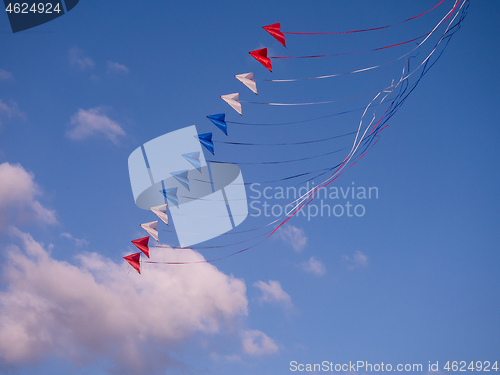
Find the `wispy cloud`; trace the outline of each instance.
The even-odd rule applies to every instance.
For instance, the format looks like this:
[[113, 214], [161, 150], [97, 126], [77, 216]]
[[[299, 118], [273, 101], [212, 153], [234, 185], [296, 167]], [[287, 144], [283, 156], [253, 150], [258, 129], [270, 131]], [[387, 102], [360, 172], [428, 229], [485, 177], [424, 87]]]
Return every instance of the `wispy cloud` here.
[[222, 361], [232, 363], [242, 362], [241, 356], [237, 354], [225, 355], [221, 355], [215, 352], [211, 352], [213, 353], [210, 353], [210, 357], [215, 361], [219, 361], [218, 362]]
[[92, 74], [91, 73], [90, 78], [94, 83], [98, 83], [102, 80], [101, 79], [98, 75]]
[[0, 230], [8, 222], [21, 222], [34, 220], [48, 224], [54, 224], [57, 222], [55, 212], [44, 207], [39, 201], [35, 199], [36, 195], [41, 195], [40, 190], [34, 180], [34, 175], [28, 172], [19, 164], [12, 164], [5, 162], [0, 165]]
[[362, 267], [366, 267], [368, 264], [368, 257], [360, 251], [356, 251], [352, 256], [345, 255], [341, 256], [346, 263], [348, 269], [351, 270]]
[[76, 67], [79, 69], [84, 70], [88, 68], [93, 68], [95, 65], [94, 61], [89, 57], [84, 55], [83, 51], [75, 47], [69, 50], [69, 60], [72, 66]]
[[0, 125], [2, 125], [2, 119], [7, 119], [16, 118], [25, 119], [25, 114], [21, 111], [20, 111], [16, 102], [12, 100], [10, 100], [6, 102], [1, 99], [0, 100]]
[[126, 74], [129, 73], [129, 68], [122, 64], [115, 62], [108, 61], [107, 63], [109, 72], [124, 73]]
[[68, 239], [74, 242], [77, 247], [80, 247], [89, 245], [89, 242], [87, 241], [88, 240], [75, 238], [72, 234], [68, 233], [64, 232], [66, 233], [61, 233], [61, 237], [67, 238]]
[[279, 349], [275, 342], [264, 333], [260, 331], [256, 330], [248, 330], [242, 333], [242, 344], [244, 352], [252, 356], [259, 356], [270, 355], [278, 352]]
[[12, 73], [11, 73], [0, 68], [0, 81], [12, 79], [13, 77]]
[[258, 281], [253, 284], [253, 286], [259, 288], [263, 294], [258, 298], [262, 302], [275, 303], [284, 305], [285, 307], [289, 308], [293, 306], [290, 295], [285, 292], [278, 281], [271, 280], [267, 283], [263, 281]]
[[277, 230], [276, 236], [281, 239], [286, 243], [291, 245], [293, 249], [297, 252], [301, 252], [305, 247], [307, 243], [308, 239], [305, 235], [303, 229], [298, 228], [292, 225], [286, 225]]
[[105, 113], [105, 109], [102, 107], [97, 107], [87, 110], [79, 109], [77, 113], [71, 117], [71, 125], [74, 126], [65, 133], [70, 138], [76, 140], [84, 140], [92, 137], [101, 135], [108, 139], [114, 143], [118, 143], [118, 138], [125, 135], [125, 131], [121, 127], [116, 121], [110, 119]]
[[[47, 250], [29, 235], [13, 228], [12, 233], [23, 245], [4, 248], [5, 259], [3, 263], [5, 288], [0, 292], [0, 363], [12, 366], [34, 363], [54, 356], [80, 363], [86, 358], [90, 362], [110, 358], [114, 368], [111, 373], [132, 374], [158, 374], [180, 364], [168, 354], [175, 350], [177, 354], [183, 342], [194, 335], [206, 335], [210, 338], [247, 314], [246, 286], [243, 281], [222, 273], [214, 266], [207, 263], [199, 264], [195, 272], [187, 272], [183, 267], [171, 267], [143, 264], [142, 275], [138, 274], [124, 262], [116, 263], [96, 253], [85, 253], [78, 256], [76, 265], [53, 259]], [[277, 351], [277, 347], [269, 337], [258, 331], [243, 331], [242, 341], [245, 352], [252, 355], [262, 355]], [[191, 250], [175, 250], [166, 248], [155, 256], [157, 261], [203, 261], [203, 255]]]
[[313, 255], [308, 261], [301, 264], [302, 268], [307, 272], [311, 273], [317, 276], [321, 276], [325, 274], [326, 272], [326, 268], [321, 261], [317, 260], [316, 260]]

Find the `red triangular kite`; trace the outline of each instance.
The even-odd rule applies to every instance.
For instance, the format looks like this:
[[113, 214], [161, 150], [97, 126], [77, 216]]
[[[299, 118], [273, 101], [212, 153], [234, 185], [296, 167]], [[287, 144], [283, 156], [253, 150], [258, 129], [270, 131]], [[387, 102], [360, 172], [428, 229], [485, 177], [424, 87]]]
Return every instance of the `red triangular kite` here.
[[131, 241], [134, 245], [138, 248], [149, 258], [149, 247], [148, 249], [149, 236], [143, 238]]
[[140, 274], [140, 261], [139, 263], [141, 253], [140, 252], [138, 253], [132, 254], [123, 258]]
[[282, 44], [285, 48], [286, 47], [285, 42], [285, 38], [284, 34], [280, 31], [280, 23], [277, 23], [262, 27]]
[[249, 54], [250, 54], [262, 64], [270, 71], [272, 72], [271, 60], [267, 57], [267, 48], [262, 48], [264, 49], [261, 49], [249, 52]]

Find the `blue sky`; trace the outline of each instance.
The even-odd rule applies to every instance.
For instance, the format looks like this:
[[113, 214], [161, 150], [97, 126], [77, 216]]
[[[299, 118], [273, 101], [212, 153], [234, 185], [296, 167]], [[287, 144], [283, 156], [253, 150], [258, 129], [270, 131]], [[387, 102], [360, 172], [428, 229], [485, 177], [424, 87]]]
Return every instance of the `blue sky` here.
[[[134, 206], [126, 162], [131, 151], [157, 136], [195, 124], [199, 133], [213, 132], [215, 141], [278, 143], [326, 138], [355, 130], [362, 112], [286, 126], [248, 126], [229, 123], [228, 138], [206, 119], [207, 115], [224, 112], [228, 121], [271, 124], [315, 118], [366, 106], [374, 95], [330, 104], [294, 107], [278, 107], [244, 103], [241, 117], [218, 97], [238, 91], [242, 101], [290, 103], [335, 100], [379, 91], [401, 76], [403, 60], [367, 72], [328, 79], [285, 83], [257, 82], [257, 97], [232, 76], [252, 71], [257, 79], [303, 78], [345, 72], [391, 61], [417, 46], [413, 43], [381, 51], [318, 59], [274, 60], [271, 74], [247, 53], [266, 46], [273, 57], [360, 51], [405, 41], [429, 32], [455, 3], [448, 0], [427, 15], [392, 28], [353, 35], [305, 36], [287, 35], [286, 50], [260, 27], [280, 21], [283, 31], [327, 32], [367, 28], [395, 23], [430, 9], [437, 1], [332, 1], [303, 2], [269, 1], [196, 3], [81, 2], [69, 14], [33, 29], [12, 35], [6, 14], [0, 17], [0, 251], [2, 257], [0, 299], [0, 372], [26, 374], [281, 374], [290, 373], [290, 362], [307, 363], [365, 361], [372, 363], [413, 364], [439, 363], [440, 373], [446, 361], [499, 361], [500, 338], [499, 267], [498, 129], [496, 111], [499, 77], [496, 71], [499, 4], [471, 1], [468, 15], [441, 57], [391, 119], [377, 144], [363, 158], [328, 187], [377, 187], [378, 198], [325, 200], [324, 204], [363, 204], [366, 213], [361, 217], [295, 217], [262, 244], [242, 254], [212, 264], [175, 266], [143, 264], [142, 276], [130, 271], [122, 257], [135, 251], [130, 241], [145, 235], [138, 225], [156, 217]], [[215, 142], [215, 156], [205, 153], [206, 159], [245, 163], [293, 159], [321, 154], [352, 145], [352, 136], [330, 141], [298, 146], [236, 146]], [[266, 181], [336, 165], [345, 158], [345, 151], [325, 157], [278, 165], [240, 165], [245, 182]], [[182, 250], [152, 249], [152, 261], [213, 259], [243, 248], [237, 245], [219, 249]], [[205, 244], [211, 247], [253, 238], [255, 232], [217, 237]], [[258, 228], [275, 218], [248, 217], [238, 229]], [[162, 244], [178, 246], [175, 233], [159, 231]], [[305, 180], [300, 178], [253, 188], [290, 187]], [[421, 59], [433, 47], [425, 45], [414, 60]], [[247, 188], [250, 204], [257, 193]], [[275, 198], [269, 205], [289, 203]]]

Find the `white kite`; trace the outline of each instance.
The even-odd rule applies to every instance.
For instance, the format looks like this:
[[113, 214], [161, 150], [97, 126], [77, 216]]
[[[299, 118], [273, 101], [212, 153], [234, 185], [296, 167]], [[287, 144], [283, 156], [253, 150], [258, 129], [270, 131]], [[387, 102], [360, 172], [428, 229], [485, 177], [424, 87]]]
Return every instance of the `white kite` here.
[[141, 224], [140, 226], [150, 235], [158, 242], [159, 242], [157, 227], [158, 223], [158, 219], [157, 221], [150, 222]]
[[251, 72], [249, 73], [235, 75], [235, 79], [236, 78], [246, 86], [250, 89], [256, 94], [257, 94], [256, 82], [255, 81], [253, 78], [253, 73]]
[[221, 95], [221, 98], [227, 103], [241, 115], [242, 115], [241, 103], [239, 101], [239, 93], [232, 93], [234, 94]]
[[167, 207], [169, 205], [165, 204], [163, 205], [155, 206], [150, 208], [150, 210], [158, 216], [158, 218], [162, 220], [165, 224], [170, 225], [168, 224]]

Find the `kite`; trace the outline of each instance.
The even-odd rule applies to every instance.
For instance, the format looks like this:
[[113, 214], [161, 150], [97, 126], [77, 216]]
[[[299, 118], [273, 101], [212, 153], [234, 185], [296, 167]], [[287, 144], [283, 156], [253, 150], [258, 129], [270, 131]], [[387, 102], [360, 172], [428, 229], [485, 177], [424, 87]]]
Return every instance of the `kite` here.
[[267, 48], [262, 48], [262, 49], [251, 51], [248, 53], [252, 56], [258, 61], [271, 72], [272, 72], [272, 66], [270, 58], [267, 55]]
[[141, 273], [140, 268], [140, 257], [141, 253], [136, 253], [124, 257], [124, 258], [139, 274]]
[[286, 47], [285, 42], [285, 38], [284, 34], [280, 31], [280, 23], [274, 23], [276, 24], [266, 25], [268, 26], [263, 26], [264, 31], [265, 30], [275, 38], [279, 42], [285, 47]]
[[[167, 210], [167, 204], [156, 206], [150, 208], [151, 211], [160, 219], [167, 225], [169, 225], [168, 221]], [[172, 192], [167, 193], [165, 192], [166, 190], [163, 191], [165, 195], [165, 197], [172, 201], [173, 200], [174, 200], [176, 204], [177, 202], [176, 194], [177, 188], [167, 189], [169, 190], [175, 190], [175, 193], [172, 194]]]
[[240, 102], [239, 101], [239, 93], [232, 93], [234, 94], [221, 95], [221, 98], [228, 104], [237, 112], [241, 115], [242, 115], [242, 111]]
[[214, 146], [212, 140], [212, 133], [206, 133], [198, 135], [198, 138], [201, 144], [208, 150], [213, 154], [214, 154]]
[[183, 185], [189, 192], [190, 188], [189, 190], [188, 170], [181, 170], [183, 171], [171, 172], [171, 174], [177, 181], [181, 183], [182, 187]]
[[221, 114], [209, 115], [207, 117], [208, 119], [221, 130], [224, 134], [228, 135], [227, 132], [227, 124], [225, 120], [225, 113], [219, 113]]
[[157, 226], [158, 225], [158, 221], [154, 221], [152, 222], [144, 223], [140, 225], [144, 230], [158, 242], [159, 242]]
[[253, 77], [253, 73], [251, 72], [249, 73], [235, 75], [235, 77], [253, 92], [257, 95], [257, 90], [256, 83]]
[[201, 173], [201, 167], [200, 156], [200, 152], [192, 152], [190, 153], [186, 153], [181, 155], [193, 166]]
[[149, 246], [148, 248], [149, 237], [145, 237], [143, 238], [130, 241], [138, 248], [149, 258]]
[[[164, 196], [166, 198], [171, 202], [177, 207], [178, 207], [177, 188], [175, 187], [176, 188], [172, 188], [164, 189], [160, 191]], [[168, 217], [166, 221], [162, 219], [168, 226]], [[163, 207], [163, 204], [162, 206], [152, 207], [153, 208], [157, 209], [157, 207]], [[158, 213], [154, 211], [153, 212], [158, 215]]]

